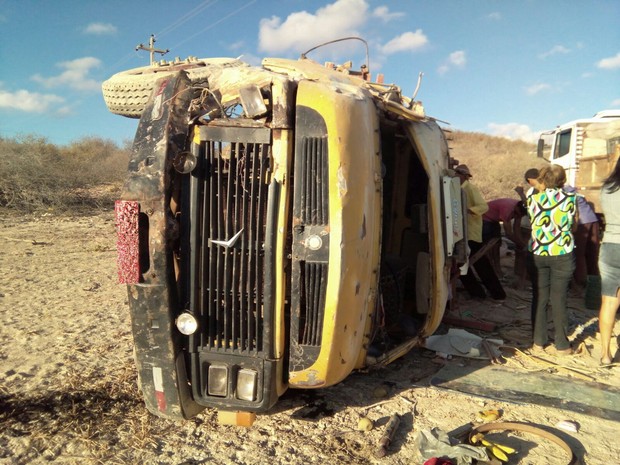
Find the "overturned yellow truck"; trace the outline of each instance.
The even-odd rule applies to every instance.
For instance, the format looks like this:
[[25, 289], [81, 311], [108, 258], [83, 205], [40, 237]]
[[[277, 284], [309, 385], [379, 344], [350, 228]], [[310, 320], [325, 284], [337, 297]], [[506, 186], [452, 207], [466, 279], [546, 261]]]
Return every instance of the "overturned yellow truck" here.
[[122, 197], [116, 204], [119, 279], [127, 284], [139, 382], [148, 409], [158, 416], [175, 419], [190, 418], [206, 407], [223, 412], [267, 412], [288, 388], [313, 389], [335, 385], [356, 369], [387, 364], [408, 352], [438, 328], [449, 300], [451, 279], [467, 259], [460, 186], [450, 169], [449, 149], [438, 121], [425, 115], [420, 104], [402, 95], [398, 86], [370, 81], [367, 65], [354, 72], [350, 66], [321, 65], [303, 56], [298, 60], [266, 58], [258, 68], [234, 59], [195, 59], [141, 68], [113, 76], [104, 85], [104, 96], [111, 112], [140, 119]]

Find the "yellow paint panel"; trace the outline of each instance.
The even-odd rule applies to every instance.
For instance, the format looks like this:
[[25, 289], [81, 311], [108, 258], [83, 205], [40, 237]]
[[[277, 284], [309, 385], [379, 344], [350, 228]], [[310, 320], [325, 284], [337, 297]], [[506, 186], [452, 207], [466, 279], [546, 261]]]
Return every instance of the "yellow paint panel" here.
[[[362, 351], [368, 316], [374, 308], [378, 282], [380, 243], [381, 207], [379, 181], [381, 176], [380, 159], [378, 155], [378, 120], [375, 106], [367, 93], [358, 87], [334, 83], [302, 81], [298, 88], [297, 105], [312, 108], [324, 118], [327, 127], [329, 160], [329, 226], [330, 230], [329, 261], [325, 315], [320, 353], [316, 362], [306, 370], [290, 373], [289, 381], [291, 386], [304, 387], [328, 386], [341, 381], [355, 368], [359, 356]], [[342, 92], [335, 92], [337, 87]]]

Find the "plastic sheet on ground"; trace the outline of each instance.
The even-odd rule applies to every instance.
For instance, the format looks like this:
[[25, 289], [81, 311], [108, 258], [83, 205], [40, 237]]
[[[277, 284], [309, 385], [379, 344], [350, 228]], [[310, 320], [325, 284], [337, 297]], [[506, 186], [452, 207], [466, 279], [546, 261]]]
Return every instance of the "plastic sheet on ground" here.
[[416, 444], [423, 459], [438, 458], [448, 458], [453, 461], [458, 465], [471, 465], [474, 459], [485, 461], [489, 460], [487, 452], [485, 448], [466, 444], [460, 444], [455, 440], [450, 438], [447, 433], [437, 427], [430, 430], [420, 430], [416, 439]]
[[[425, 344], [425, 348], [442, 354], [479, 359], [490, 359], [482, 346], [483, 338], [462, 329], [454, 328], [450, 328], [447, 334], [441, 335], [434, 335], [427, 338]], [[495, 357], [500, 357], [501, 353], [499, 346], [503, 345], [503, 341], [496, 339], [484, 339], [488, 344]]]

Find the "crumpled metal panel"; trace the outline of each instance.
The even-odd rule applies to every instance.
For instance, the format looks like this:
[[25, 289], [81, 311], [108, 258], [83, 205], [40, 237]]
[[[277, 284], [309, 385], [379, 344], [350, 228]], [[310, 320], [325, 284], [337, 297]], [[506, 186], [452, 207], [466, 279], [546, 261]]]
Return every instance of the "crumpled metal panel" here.
[[140, 218], [140, 240], [147, 242], [140, 244], [140, 252], [149, 255], [141, 258], [140, 282], [128, 285], [129, 302], [140, 387], [147, 407], [153, 414], [172, 419], [190, 418], [203, 408], [191, 400], [180, 341], [180, 335], [173, 324], [178, 310], [177, 295], [172, 253], [169, 244], [174, 240], [177, 229], [171, 208], [171, 189], [167, 188], [173, 181], [175, 174], [172, 164], [175, 155], [185, 148], [189, 123], [188, 110], [192, 95], [189, 81], [184, 72], [159, 80], [150, 101], [142, 115], [133, 146], [133, 155], [129, 164], [129, 173], [121, 199], [139, 204]]

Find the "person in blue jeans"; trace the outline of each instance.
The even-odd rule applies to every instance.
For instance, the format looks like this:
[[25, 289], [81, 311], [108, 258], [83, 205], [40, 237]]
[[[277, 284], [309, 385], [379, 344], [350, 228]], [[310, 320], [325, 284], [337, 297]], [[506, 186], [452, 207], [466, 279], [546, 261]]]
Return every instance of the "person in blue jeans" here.
[[550, 302], [555, 330], [554, 342], [557, 353], [563, 355], [572, 354], [572, 349], [567, 335], [568, 327], [568, 318], [566, 304], [568, 289], [575, 267], [573, 228], [577, 225], [577, 207], [575, 194], [566, 192], [562, 188], [567, 180], [564, 169], [558, 165], [551, 165], [541, 169], [539, 175], [542, 191], [527, 198], [527, 209], [532, 229], [529, 248], [532, 253], [537, 272], [536, 284], [538, 293], [534, 326], [534, 349], [543, 349], [548, 342], [547, 307]]

